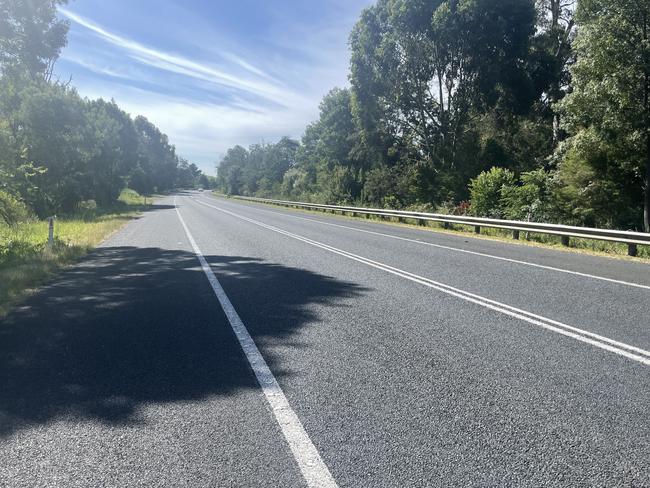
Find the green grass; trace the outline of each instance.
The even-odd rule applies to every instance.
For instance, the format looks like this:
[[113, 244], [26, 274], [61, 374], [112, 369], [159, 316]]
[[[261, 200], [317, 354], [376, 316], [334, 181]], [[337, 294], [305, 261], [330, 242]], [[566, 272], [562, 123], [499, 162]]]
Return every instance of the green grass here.
[[115, 205], [110, 208], [86, 208], [73, 215], [55, 219], [54, 246], [47, 246], [48, 228], [48, 221], [37, 221], [25, 222], [12, 226], [0, 224], [0, 316], [4, 315], [14, 306], [49, 280], [63, 267], [76, 261], [151, 204], [152, 197], [146, 199], [132, 190], [124, 190]]

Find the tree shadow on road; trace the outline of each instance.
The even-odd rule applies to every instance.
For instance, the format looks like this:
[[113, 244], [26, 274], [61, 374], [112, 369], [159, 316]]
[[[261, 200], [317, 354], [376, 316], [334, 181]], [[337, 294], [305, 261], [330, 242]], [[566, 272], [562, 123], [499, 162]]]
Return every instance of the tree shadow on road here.
[[[118, 424], [139, 422], [138, 409], [145, 404], [196, 400], [213, 395], [228, 395], [240, 389], [258, 387], [231, 329], [193, 253], [151, 248], [115, 247], [95, 250], [82, 262], [70, 269], [0, 322], [0, 437], [8, 436], [20, 430], [62, 419], [73, 420], [94, 420]], [[301, 269], [292, 268], [247, 257], [206, 256], [237, 308], [255, 308], [259, 314], [252, 316], [251, 333], [256, 340], [288, 340], [303, 327], [320, 319], [313, 312], [314, 303], [319, 307], [345, 306], [345, 300], [366, 291], [357, 285]], [[276, 375], [288, 368], [270, 358], [266, 358]]]

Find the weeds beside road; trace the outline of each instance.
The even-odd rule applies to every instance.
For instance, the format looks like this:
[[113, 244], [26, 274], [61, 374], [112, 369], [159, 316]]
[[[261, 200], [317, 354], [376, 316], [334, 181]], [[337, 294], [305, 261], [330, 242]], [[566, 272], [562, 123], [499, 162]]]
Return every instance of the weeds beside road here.
[[80, 258], [127, 222], [133, 219], [151, 203], [152, 199], [144, 197], [131, 190], [124, 190], [116, 206], [107, 209], [95, 208], [84, 209], [73, 215], [60, 217], [55, 220], [54, 246], [47, 246], [48, 232], [48, 221], [32, 221], [22, 222], [11, 226], [0, 223], [0, 316], [5, 315], [13, 306], [50, 279], [58, 270]]

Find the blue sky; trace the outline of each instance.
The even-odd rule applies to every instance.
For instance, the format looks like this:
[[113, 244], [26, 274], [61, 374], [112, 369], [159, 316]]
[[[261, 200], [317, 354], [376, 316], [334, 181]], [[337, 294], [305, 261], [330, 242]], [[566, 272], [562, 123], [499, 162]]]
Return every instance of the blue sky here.
[[68, 43], [56, 67], [57, 76], [65, 80], [72, 77], [72, 83], [84, 97], [112, 99], [133, 116], [143, 114], [168, 134], [180, 155], [199, 165], [207, 173], [214, 174], [215, 162], [233, 145], [272, 142], [284, 135], [300, 137], [306, 125], [317, 117], [319, 100], [334, 86], [347, 86], [349, 55], [347, 44], [348, 34], [363, 8], [371, 4], [374, 0], [136, 0], [75, 0], [60, 11], [71, 23]]

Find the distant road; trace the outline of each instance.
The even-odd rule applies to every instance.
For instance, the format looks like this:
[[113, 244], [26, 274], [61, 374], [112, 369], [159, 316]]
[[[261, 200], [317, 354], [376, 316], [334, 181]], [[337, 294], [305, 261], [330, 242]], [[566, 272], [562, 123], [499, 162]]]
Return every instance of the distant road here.
[[202, 192], [188, 192], [165, 198], [0, 323], [0, 486], [317, 486], [321, 487], [578, 486], [650, 486], [650, 265], [295, 211], [217, 198]]

